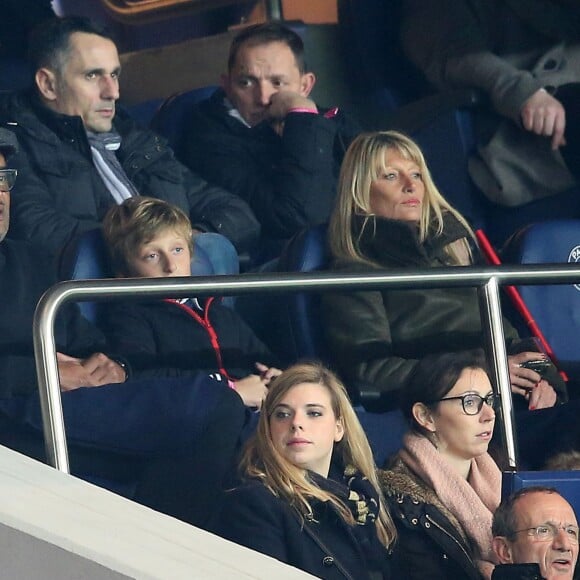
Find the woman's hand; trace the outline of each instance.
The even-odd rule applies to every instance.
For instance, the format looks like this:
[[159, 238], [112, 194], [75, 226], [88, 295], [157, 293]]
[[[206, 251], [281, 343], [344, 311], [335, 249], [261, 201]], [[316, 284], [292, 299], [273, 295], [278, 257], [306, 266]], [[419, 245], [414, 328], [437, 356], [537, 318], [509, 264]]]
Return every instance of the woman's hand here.
[[551, 385], [546, 381], [542, 379], [540, 374], [532, 370], [521, 366], [522, 363], [543, 358], [543, 355], [537, 352], [523, 352], [516, 355], [512, 355], [508, 356], [508, 363], [512, 392], [525, 397], [528, 402], [528, 408], [532, 410], [546, 408], [554, 406], [557, 396]]
[[528, 410], [535, 410], [553, 407], [555, 405], [557, 398], [557, 394], [553, 388], [546, 380], [542, 379], [528, 394]]
[[540, 374], [532, 370], [521, 366], [522, 363], [538, 359], [544, 357], [540, 353], [534, 352], [523, 352], [516, 355], [512, 355], [508, 356], [508, 363], [512, 392], [524, 396], [538, 384], [541, 378]]

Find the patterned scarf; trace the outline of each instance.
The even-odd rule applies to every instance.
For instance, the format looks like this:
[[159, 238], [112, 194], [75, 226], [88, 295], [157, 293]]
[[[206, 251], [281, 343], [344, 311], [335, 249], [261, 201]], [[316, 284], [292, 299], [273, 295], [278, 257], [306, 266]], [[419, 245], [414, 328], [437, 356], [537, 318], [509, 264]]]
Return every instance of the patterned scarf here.
[[134, 196], [139, 196], [138, 192], [126, 174], [115, 153], [121, 147], [121, 136], [115, 131], [104, 133], [95, 133], [87, 131], [87, 136], [91, 150], [93, 161], [98, 172], [105, 185], [117, 204], [121, 204], [124, 200]]
[[[384, 565], [384, 560], [387, 556], [387, 551], [379, 542], [375, 524], [379, 510], [379, 502], [378, 493], [366, 477], [365, 477], [352, 466], [347, 466], [342, 473], [338, 473], [338, 477], [330, 478], [325, 478], [313, 472], [308, 473], [310, 480], [318, 487], [336, 496], [349, 508], [357, 525], [349, 527], [363, 554], [369, 571], [382, 569]], [[333, 476], [337, 472], [333, 470]]]
[[498, 562], [492, 548], [492, 540], [491, 527], [493, 514], [501, 499], [501, 472], [490, 455], [486, 453], [471, 460], [471, 466], [468, 479], [463, 479], [438, 452], [434, 445], [425, 437], [409, 432], [404, 439], [404, 446], [399, 455], [402, 460], [411, 470], [431, 487], [444, 505], [453, 513], [479, 552], [478, 567], [486, 578], [490, 578], [494, 567]]
[[362, 526], [374, 525], [378, 515], [379, 507], [378, 496], [377, 492], [368, 479], [360, 473], [352, 466], [347, 466], [344, 470], [342, 477], [342, 481], [330, 478], [325, 478], [313, 472], [309, 472], [309, 477], [316, 486], [338, 497], [350, 510], [357, 525]]

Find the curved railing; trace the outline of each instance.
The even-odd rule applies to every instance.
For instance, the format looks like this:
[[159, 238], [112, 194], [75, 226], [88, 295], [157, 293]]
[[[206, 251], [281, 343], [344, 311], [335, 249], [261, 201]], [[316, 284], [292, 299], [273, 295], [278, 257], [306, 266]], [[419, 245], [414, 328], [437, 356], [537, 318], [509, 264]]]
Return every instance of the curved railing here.
[[451, 287], [477, 287], [480, 300], [480, 309], [485, 336], [485, 346], [491, 365], [492, 381], [500, 393], [505, 443], [509, 468], [517, 469], [517, 451], [514, 433], [514, 418], [499, 295], [501, 285], [558, 284], [580, 283], [580, 265], [561, 265], [521, 266], [493, 268], [455, 267], [420, 270], [389, 271], [389, 273], [345, 274], [338, 275], [328, 272], [309, 274], [248, 274], [237, 276], [141, 279], [107, 279], [62, 282], [49, 289], [40, 300], [36, 310], [34, 322], [34, 344], [47, 459], [52, 466], [68, 474], [69, 469], [54, 339], [54, 323], [58, 309], [69, 301], [120, 299], [138, 293], [140, 297], [180, 297], [218, 295], [235, 295], [262, 292], [320, 291], [343, 290], [371, 290], [387, 287], [395, 289]]

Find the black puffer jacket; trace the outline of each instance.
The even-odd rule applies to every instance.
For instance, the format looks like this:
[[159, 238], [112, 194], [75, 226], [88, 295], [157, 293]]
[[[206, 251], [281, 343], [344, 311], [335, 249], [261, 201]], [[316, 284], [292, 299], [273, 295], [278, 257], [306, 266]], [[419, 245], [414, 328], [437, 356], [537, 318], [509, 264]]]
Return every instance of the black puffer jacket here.
[[473, 559], [472, 549], [465, 534], [456, 518], [440, 501], [434, 491], [408, 469], [399, 458], [389, 470], [379, 471], [381, 485], [398, 531], [397, 548], [401, 570], [405, 578], [421, 580], [481, 580], [482, 577]]
[[[11, 225], [11, 236], [27, 239], [56, 254], [67, 243], [82, 232], [98, 227], [108, 209], [114, 202], [93, 163], [90, 148], [81, 118], [57, 114], [44, 107], [33, 94], [4, 96], [0, 103], [0, 120], [17, 124], [11, 126], [19, 138], [22, 152], [12, 160], [20, 173], [13, 191], [13, 221]], [[218, 232], [229, 238], [240, 252], [253, 245], [259, 234], [259, 226], [252, 212], [242, 199], [220, 188], [209, 185], [176, 160], [165, 140], [146, 129], [141, 128], [121, 111], [117, 111], [113, 126], [121, 136], [122, 142], [117, 155], [127, 175], [141, 195], [159, 198], [178, 206], [190, 216], [194, 226], [201, 230]]]
[[287, 239], [304, 227], [327, 221], [333, 205], [339, 168], [347, 147], [360, 130], [357, 124], [340, 111], [330, 119], [321, 114], [290, 113], [286, 118], [282, 138], [266, 122], [250, 128], [232, 116], [224, 103], [225, 93], [220, 89], [215, 94], [192, 109], [188, 135], [179, 154], [187, 165], [208, 181], [224, 187], [247, 201], [261, 223], [264, 235], [271, 239]]

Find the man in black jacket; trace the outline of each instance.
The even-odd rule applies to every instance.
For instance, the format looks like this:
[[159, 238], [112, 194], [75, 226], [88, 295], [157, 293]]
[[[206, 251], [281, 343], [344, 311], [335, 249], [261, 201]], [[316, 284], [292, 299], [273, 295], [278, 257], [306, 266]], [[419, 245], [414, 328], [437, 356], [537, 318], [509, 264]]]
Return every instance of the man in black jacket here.
[[[238, 395], [218, 376], [211, 378], [204, 372], [187, 379], [134, 380], [128, 366], [107, 352], [107, 346], [100, 332], [81, 317], [77, 309], [64, 307], [55, 324], [55, 342], [71, 469], [72, 473], [130, 497], [144, 504], [194, 524], [202, 526], [215, 508], [223, 478], [230, 470], [245, 417], [244, 407]], [[55, 280], [53, 264], [39, 249], [24, 242], [6, 239], [10, 218], [10, 190], [21, 176], [13, 167], [7, 168], [7, 158], [17, 150], [16, 138], [0, 127], [0, 302], [2, 309], [0, 320], [0, 443], [40, 460], [45, 460], [32, 338], [34, 311], [39, 298]]]
[[164, 140], [150, 131], [139, 127], [124, 113], [116, 109], [121, 68], [117, 48], [106, 32], [90, 21], [80, 18], [63, 18], [46, 21], [33, 34], [30, 45], [30, 57], [35, 75], [35, 90], [3, 98], [0, 109], [6, 121], [12, 122], [23, 152], [16, 164], [22, 175], [14, 190], [14, 236], [35, 242], [54, 254], [82, 232], [98, 227], [108, 208], [128, 197], [141, 194], [163, 199], [180, 207], [188, 214], [197, 230], [222, 233], [231, 240], [239, 252], [248, 251], [259, 234], [259, 226], [252, 212], [242, 199], [218, 187], [209, 185], [178, 162]]
[[[496, 579], [521, 578], [573, 580], [579, 549], [578, 524], [573, 508], [569, 503], [555, 488], [540, 486], [525, 487], [504, 499], [495, 513], [492, 525], [493, 547], [501, 566], [497, 566], [492, 577]], [[526, 569], [532, 570], [535, 565], [539, 565], [538, 574], [525, 575]]]
[[183, 150], [178, 152], [188, 166], [210, 182], [226, 188], [248, 202], [260, 222], [271, 253], [280, 248], [282, 242], [304, 227], [324, 222], [328, 219], [333, 203], [338, 172], [343, 155], [352, 138], [359, 132], [358, 126], [337, 109], [321, 110], [310, 97], [316, 76], [306, 68], [303, 41], [295, 32], [277, 22], [251, 26], [241, 31], [233, 41], [230, 51], [227, 73], [222, 76], [222, 89], [193, 108]]

